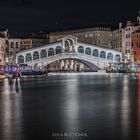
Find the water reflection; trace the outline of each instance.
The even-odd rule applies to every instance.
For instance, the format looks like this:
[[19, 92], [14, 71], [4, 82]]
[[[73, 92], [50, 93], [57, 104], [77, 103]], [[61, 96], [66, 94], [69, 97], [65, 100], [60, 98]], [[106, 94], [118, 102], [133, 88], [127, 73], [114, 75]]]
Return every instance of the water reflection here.
[[61, 76], [50, 76], [43, 80], [37, 80], [27, 81], [13, 80], [13, 82], [9, 84], [8, 79], [0, 83], [0, 140], [17, 140], [37, 138], [40, 139], [47, 139], [48, 134], [50, 136], [49, 139], [53, 139], [51, 135], [53, 131], [54, 132], [87, 132], [89, 136], [84, 139], [102, 140], [106, 139], [111, 140], [117, 139], [130, 140], [140, 140], [140, 78], [133, 80], [131, 76], [122, 74], [118, 75], [117, 74], [113, 75], [86, 75], [79, 76], [75, 74], [72, 75], [68, 74]]
[[16, 93], [16, 86], [15, 82], [17, 81], [13, 81], [12, 85], [10, 85], [8, 79], [5, 79], [3, 82], [3, 86], [2, 91], [0, 95], [0, 120], [3, 120], [1, 121], [0, 122], [1, 140], [13, 140], [17, 139], [20, 140], [21, 138], [21, 123], [22, 125], [21, 118], [21, 111], [22, 113], [21, 104], [21, 99], [19, 95], [17, 94]]
[[[64, 108], [62, 111], [62, 113], [65, 123], [64, 121], [65, 127], [65, 131], [72, 132], [77, 132], [79, 128], [78, 120], [79, 116], [79, 110], [78, 93], [78, 81], [79, 83], [77, 76], [69, 77], [71, 76], [67, 75], [67, 80], [65, 82], [65, 86], [63, 87], [65, 99]], [[72, 79], [73, 80], [68, 80], [68, 79]]]
[[122, 93], [121, 108], [121, 116], [122, 128], [122, 132], [125, 137], [127, 137], [129, 134], [129, 129], [130, 123], [129, 121], [130, 117], [129, 119], [130, 115], [130, 100], [129, 93], [130, 95], [129, 90], [129, 79], [128, 75], [125, 75], [123, 79], [123, 83], [122, 81], [123, 86], [122, 86], [123, 88]]
[[138, 78], [137, 83], [136, 88], [137, 86], [136, 91], [136, 95], [137, 103], [136, 101], [137, 105], [136, 107], [137, 109], [137, 118], [138, 124], [137, 122], [138, 128], [137, 129], [138, 133], [137, 131], [138, 136], [137, 136], [139, 140], [140, 138], [140, 74], [137, 74], [137, 80]]

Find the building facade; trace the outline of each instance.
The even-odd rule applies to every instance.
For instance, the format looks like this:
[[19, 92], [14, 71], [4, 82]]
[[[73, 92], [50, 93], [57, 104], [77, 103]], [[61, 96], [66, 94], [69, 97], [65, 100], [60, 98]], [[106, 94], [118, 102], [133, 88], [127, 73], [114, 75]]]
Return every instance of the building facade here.
[[5, 30], [1, 30], [0, 33], [0, 65], [3, 66], [5, 65], [6, 57], [8, 54], [7, 55], [6, 51], [8, 47], [8, 38], [9, 34], [8, 33], [8, 29], [3, 29]]
[[33, 47], [38, 47], [43, 45], [48, 44], [48, 39], [38, 38], [30, 38], [32, 41], [32, 47], [35, 48]]
[[131, 21], [127, 21], [127, 24], [125, 28], [125, 40], [124, 38], [125, 42], [125, 61], [126, 63], [129, 62], [127, 63], [132, 62], [134, 61], [134, 56], [132, 48], [132, 33], [140, 29], [140, 25], [137, 23], [139, 22], [133, 23]]
[[119, 28], [112, 31], [112, 48], [117, 50], [121, 52], [122, 52], [122, 60], [124, 63], [125, 57], [125, 31], [123, 27], [122, 28], [122, 23], [119, 23]]
[[26, 35], [28, 36], [24, 37], [26, 39], [27, 38], [32, 40], [32, 46], [33, 48], [36, 47], [44, 45], [49, 43], [49, 34], [42, 31], [35, 33], [30, 34], [32, 35]]
[[134, 61], [140, 64], [140, 30], [137, 31], [133, 33], [132, 34], [132, 46], [134, 57]]
[[18, 39], [15, 38], [7, 40], [9, 41], [8, 45], [9, 43], [8, 52], [8, 62], [9, 64], [13, 64], [14, 66], [15, 62], [14, 64], [16, 55], [16, 52], [17, 54], [20, 50], [20, 39]]
[[5, 53], [6, 43], [4, 38], [0, 38], [0, 65], [4, 65], [5, 63]]
[[111, 48], [112, 37], [112, 33], [111, 28], [103, 27], [95, 27], [93, 28], [86, 28], [74, 30], [65, 31], [61, 32], [56, 32], [50, 33], [49, 38], [49, 43], [56, 42], [58, 39], [63, 37], [67, 35], [72, 35], [78, 37], [78, 40], [86, 43], [97, 45], [104, 46], [110, 48]]
[[20, 39], [20, 50], [22, 50], [31, 49], [32, 47], [32, 40], [27, 38], [28, 39]]

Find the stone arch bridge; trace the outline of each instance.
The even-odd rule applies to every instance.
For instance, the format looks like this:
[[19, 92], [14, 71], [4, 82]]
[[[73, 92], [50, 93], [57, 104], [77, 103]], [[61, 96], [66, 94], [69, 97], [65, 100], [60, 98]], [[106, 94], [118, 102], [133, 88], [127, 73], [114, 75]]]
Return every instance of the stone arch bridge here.
[[111, 49], [98, 46], [84, 43], [83, 42], [79, 42], [77, 37], [75, 37], [70, 35], [60, 39], [56, 42], [38, 47], [22, 51], [16, 54], [16, 63], [20, 65], [22, 64], [26, 64], [29, 66], [33, 66], [37, 64], [44, 66], [59, 60], [69, 59], [73, 60], [77, 60], [87, 65], [92, 70], [104, 69], [104, 68], [109, 66], [110, 63], [120, 63], [122, 59], [122, 55], [121, 52]]

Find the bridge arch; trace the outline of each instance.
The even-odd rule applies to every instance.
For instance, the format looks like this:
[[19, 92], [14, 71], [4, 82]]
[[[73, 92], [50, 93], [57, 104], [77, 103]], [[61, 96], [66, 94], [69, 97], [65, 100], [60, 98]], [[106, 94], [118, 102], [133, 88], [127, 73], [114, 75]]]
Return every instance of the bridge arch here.
[[115, 55], [115, 60], [116, 62], [120, 62], [121, 60], [121, 56], [118, 54]]
[[106, 54], [105, 51], [101, 51], [100, 54], [100, 58], [104, 58], [105, 59], [106, 58]]
[[48, 52], [48, 56], [51, 56], [55, 54], [54, 51], [54, 49], [53, 48], [49, 48]]
[[94, 49], [93, 52], [93, 56], [98, 57], [99, 55], [99, 51], [96, 49]]
[[56, 54], [58, 54], [62, 53], [62, 48], [63, 47], [57, 46], [55, 50]]
[[74, 44], [74, 39], [73, 41], [70, 37], [69, 39], [65, 40], [68, 41], [70, 46], [73, 46]]
[[35, 60], [39, 59], [39, 53], [40, 52], [36, 51], [34, 52], [33, 53], [33, 60]]
[[113, 60], [113, 55], [110, 51], [107, 55], [107, 59], [109, 60]]
[[78, 49], [78, 53], [84, 53], [84, 47], [83, 46], [79, 46]]
[[48, 65], [57, 61], [70, 59], [71, 60], [75, 60], [80, 62], [84, 64], [89, 67], [92, 71], [98, 71], [100, 69], [97, 65], [97, 64], [89, 62], [89, 61], [83, 59], [75, 58], [62, 58], [58, 59], [54, 61], [52, 61], [46, 64]]
[[24, 56], [23, 55], [19, 55], [18, 58], [18, 63], [24, 63]]
[[70, 43], [69, 40], [65, 40], [65, 52], [68, 52], [69, 50]]
[[27, 53], [25, 57], [26, 62], [32, 61], [32, 57], [31, 53]]
[[65, 52], [74, 52], [75, 51], [74, 48], [75, 43], [73, 39], [71, 38], [69, 38], [65, 40], [65, 46], [64, 44], [65, 48]]
[[85, 54], [90, 55], [91, 55], [91, 48], [88, 47], [87, 49], [86, 47]]
[[44, 48], [43, 50], [41, 50], [40, 54], [40, 58], [44, 58], [47, 57], [47, 52]]

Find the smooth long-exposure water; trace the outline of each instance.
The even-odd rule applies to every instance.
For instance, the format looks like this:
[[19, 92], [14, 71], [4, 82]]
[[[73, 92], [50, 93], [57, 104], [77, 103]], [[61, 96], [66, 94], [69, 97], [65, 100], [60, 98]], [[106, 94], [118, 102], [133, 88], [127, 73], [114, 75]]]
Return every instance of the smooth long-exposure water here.
[[79, 140], [140, 140], [140, 79], [133, 76], [128, 75], [124, 74], [107, 74], [103, 75], [89, 74], [78, 74], [74, 73], [70, 74], [66, 74], [58, 75], [49, 75], [46, 79], [22, 80], [14, 81], [10, 84], [8, 80], [0, 81], [0, 140], [50, 140], [52, 139]]

